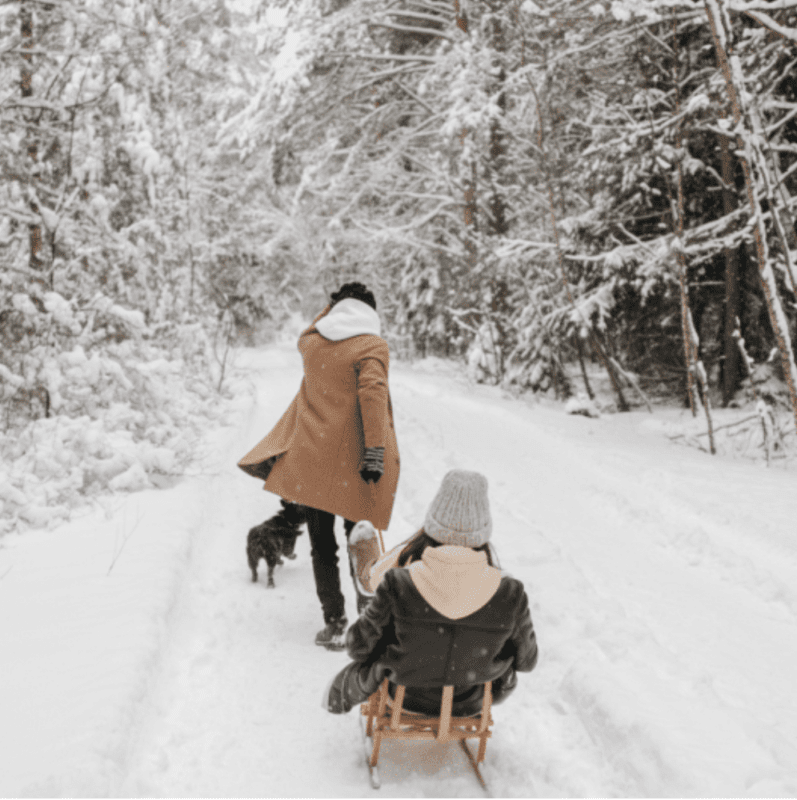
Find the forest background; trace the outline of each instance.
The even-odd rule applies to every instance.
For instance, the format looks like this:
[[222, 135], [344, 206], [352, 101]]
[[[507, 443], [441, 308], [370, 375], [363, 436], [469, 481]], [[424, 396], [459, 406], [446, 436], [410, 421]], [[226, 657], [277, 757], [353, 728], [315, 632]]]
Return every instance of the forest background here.
[[596, 380], [610, 388], [614, 410], [665, 400], [703, 409], [711, 433], [711, 407], [754, 404], [766, 447], [784, 445], [797, 424], [797, 79], [797, 0], [114, 0], [2, 0], [0, 21], [0, 533], [19, 519], [41, 525], [66, 515], [71, 497], [144, 485], [190, 458], [193, 429], [219, 416], [232, 345], [264, 342], [294, 314], [311, 315], [343, 280], [363, 280], [376, 292], [392, 351], [397, 357], [434, 356], [467, 360], [473, 378], [518, 390], [593, 398]]

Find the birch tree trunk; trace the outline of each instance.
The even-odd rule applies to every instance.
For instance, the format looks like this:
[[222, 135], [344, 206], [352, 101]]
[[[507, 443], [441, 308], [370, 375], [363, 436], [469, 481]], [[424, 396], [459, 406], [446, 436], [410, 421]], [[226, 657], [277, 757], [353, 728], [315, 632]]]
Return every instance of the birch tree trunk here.
[[[758, 267], [771, 325], [775, 336], [788, 389], [795, 421], [797, 428], [797, 366], [790, 339], [788, 322], [779, 297], [773, 266], [770, 258], [763, 216], [757, 192], [756, 179], [763, 181], [767, 166], [758, 140], [754, 133], [749, 106], [749, 99], [740, 60], [733, 52], [730, 39], [731, 27], [726, 0], [704, 0], [718, 57], [731, 103], [737, 149], [740, 153], [748, 200], [751, 209]], [[777, 209], [773, 207], [773, 217], [777, 216]]]

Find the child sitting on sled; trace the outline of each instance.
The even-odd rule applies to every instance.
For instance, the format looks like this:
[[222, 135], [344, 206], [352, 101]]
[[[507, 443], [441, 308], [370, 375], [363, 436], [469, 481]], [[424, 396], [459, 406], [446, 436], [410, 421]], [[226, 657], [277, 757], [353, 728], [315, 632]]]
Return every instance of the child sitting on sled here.
[[468, 716], [480, 712], [484, 682], [493, 681], [493, 702], [501, 702], [516, 686], [516, 672], [530, 672], [537, 662], [537, 644], [523, 584], [498, 570], [489, 542], [492, 527], [485, 476], [475, 472], [453, 470], [446, 474], [425, 518], [424, 527], [407, 541], [380, 557], [375, 529], [367, 522], [358, 523], [350, 538], [352, 561], [361, 592], [373, 592], [373, 597], [346, 635], [347, 651], [352, 660], [332, 681], [325, 694], [326, 708], [332, 713], [344, 713], [368, 698], [387, 676], [390, 681], [392, 696], [396, 684], [406, 685], [405, 710], [431, 714], [439, 712], [443, 685], [454, 685], [453, 715]]

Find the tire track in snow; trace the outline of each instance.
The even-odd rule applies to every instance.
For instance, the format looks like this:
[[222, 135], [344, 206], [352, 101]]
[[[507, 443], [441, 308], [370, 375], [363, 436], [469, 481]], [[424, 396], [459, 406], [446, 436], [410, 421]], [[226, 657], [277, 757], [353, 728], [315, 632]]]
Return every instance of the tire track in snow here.
[[[650, 485], [649, 480], [643, 483], [644, 495], [640, 492], [638, 499], [632, 500], [627, 493], [616, 488], [620, 480], [603, 475], [600, 488], [589, 487], [590, 501], [596, 508], [613, 515], [617, 521], [632, 518], [639, 524], [641, 530], [655, 539], [659, 547], [669, 550], [671, 555], [680, 558], [691, 567], [707, 566], [710, 575], [746, 589], [756, 598], [780, 608], [771, 608], [775, 618], [797, 622], [797, 588], [779, 573], [784, 564], [793, 576], [793, 559], [778, 548], [767, 547], [765, 542], [740, 541], [735, 525], [718, 523], [704, 514], [682, 504], [674, 511], [672, 498]], [[742, 546], [755, 551], [756, 560], [741, 552]], [[766, 563], [766, 567], [760, 566], [762, 561]]]

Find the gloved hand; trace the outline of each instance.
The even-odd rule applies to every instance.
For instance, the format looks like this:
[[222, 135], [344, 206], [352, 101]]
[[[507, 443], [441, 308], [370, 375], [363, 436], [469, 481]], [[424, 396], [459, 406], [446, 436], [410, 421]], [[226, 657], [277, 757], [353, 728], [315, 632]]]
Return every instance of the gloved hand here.
[[363, 462], [360, 470], [360, 474], [363, 480], [367, 483], [377, 483], [381, 477], [384, 471], [384, 447], [366, 447], [364, 453]]

